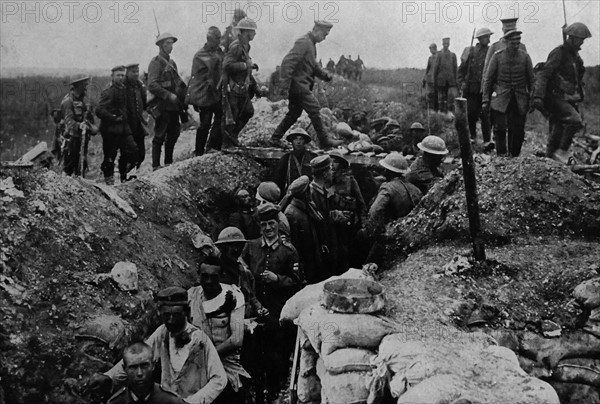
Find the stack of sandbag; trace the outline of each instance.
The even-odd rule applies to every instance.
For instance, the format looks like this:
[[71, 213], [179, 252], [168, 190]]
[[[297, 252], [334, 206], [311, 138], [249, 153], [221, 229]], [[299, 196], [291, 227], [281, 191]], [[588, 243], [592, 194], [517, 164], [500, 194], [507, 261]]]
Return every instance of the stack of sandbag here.
[[319, 358], [318, 355], [312, 346], [305, 333], [300, 328], [298, 331], [300, 335], [300, 350], [299, 365], [297, 388], [297, 395], [299, 403], [304, 404], [321, 403], [321, 384], [318, 376], [317, 375], [317, 362]]
[[535, 404], [559, 404], [558, 396], [550, 385], [536, 378], [528, 376], [520, 367], [516, 355], [508, 348], [497, 346], [492, 338], [482, 333], [452, 333], [443, 338], [413, 338], [405, 332], [386, 336], [379, 347], [379, 353], [375, 361], [385, 363], [391, 373], [390, 390], [393, 397], [398, 397], [398, 404], [415, 404], [450, 403], [462, 399], [472, 403], [512, 403]]
[[329, 311], [319, 304], [315, 304], [303, 310], [298, 318], [298, 325], [305, 334], [313, 349], [319, 356], [316, 366], [316, 370], [321, 386], [321, 403], [373, 403], [381, 394], [383, 390], [380, 380], [382, 375], [377, 371], [376, 352], [381, 341], [385, 336], [399, 331], [400, 325], [385, 317], [369, 314], [343, 314]]

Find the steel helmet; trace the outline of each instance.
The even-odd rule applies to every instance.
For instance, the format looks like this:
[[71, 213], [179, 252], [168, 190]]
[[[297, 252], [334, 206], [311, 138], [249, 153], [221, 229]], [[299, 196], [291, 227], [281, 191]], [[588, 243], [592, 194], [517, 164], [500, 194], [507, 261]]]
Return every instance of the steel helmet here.
[[584, 39], [591, 38], [592, 36], [591, 32], [585, 24], [579, 22], [575, 22], [566, 27], [564, 31], [566, 35], [580, 38]]
[[409, 168], [408, 163], [405, 157], [399, 153], [395, 152], [389, 154], [383, 159], [378, 162], [383, 167], [393, 172], [405, 174], [409, 172]]
[[173, 35], [167, 32], [165, 32], [157, 37], [156, 40], [155, 44], [158, 45], [163, 41], [167, 39], [171, 39], [174, 41], [172, 42], [177, 42], [178, 38]]
[[417, 145], [418, 148], [423, 151], [432, 154], [441, 155], [445, 155], [449, 153], [446, 147], [444, 140], [437, 136], [431, 135], [426, 137], [419, 143]]
[[481, 28], [479, 28], [476, 32], [475, 37], [478, 38], [488, 35], [492, 35], [493, 33], [489, 28], [485, 27]]
[[420, 130], [424, 131], [426, 130], [421, 123], [417, 122], [415, 122], [411, 125], [410, 129], [415, 130]]
[[401, 127], [398, 121], [394, 119], [391, 119], [386, 123], [385, 128], [389, 128], [394, 127], [400, 128]]
[[248, 241], [244, 237], [243, 233], [236, 227], [227, 227], [220, 232], [217, 240], [214, 245], [220, 245], [230, 243], [244, 243]]
[[308, 143], [312, 141], [312, 139], [305, 129], [301, 128], [298, 127], [290, 131], [290, 132], [286, 137], [286, 141], [291, 142], [297, 137], [302, 137], [305, 141], [305, 143]]
[[236, 27], [236, 29], [241, 30], [250, 30], [255, 31], [257, 30], [257, 26], [256, 22], [248, 18], [243, 18], [243, 19], [239, 21]]
[[344, 168], [348, 168], [350, 165], [350, 163], [339, 150], [335, 150], [331, 152], [330, 151], [329, 155], [336, 160], [342, 163], [342, 164]]

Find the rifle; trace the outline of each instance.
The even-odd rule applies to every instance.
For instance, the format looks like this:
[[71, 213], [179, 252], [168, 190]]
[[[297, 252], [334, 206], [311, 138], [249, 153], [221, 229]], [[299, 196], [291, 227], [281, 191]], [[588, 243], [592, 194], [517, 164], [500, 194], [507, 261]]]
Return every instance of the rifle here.
[[297, 404], [298, 400], [297, 388], [298, 384], [299, 368], [298, 364], [300, 355], [300, 330], [298, 329], [296, 337], [294, 352], [292, 370], [291, 369], [290, 388], [290, 404]]
[[[468, 87], [469, 79], [470, 79], [472, 62], [473, 44], [474, 40], [476, 31], [476, 27], [474, 27], [473, 31], [469, 50], [469, 54], [467, 58], [467, 63], [468, 65], [467, 70], [467, 74], [465, 78]], [[460, 93], [461, 97], [465, 97], [462, 91], [462, 84]]]
[[562, 0], [563, 9], [564, 23], [564, 24], [562, 28], [562, 33], [563, 43], [565, 43], [567, 38], [566, 39], [567, 35], [565, 34], [565, 30], [567, 26], [567, 20], [566, 11], [565, 0]]
[[81, 131], [82, 129], [81, 136], [81, 141], [79, 157], [79, 173], [81, 178], [85, 178], [86, 154], [87, 132], [87, 124], [86, 120], [80, 124]]

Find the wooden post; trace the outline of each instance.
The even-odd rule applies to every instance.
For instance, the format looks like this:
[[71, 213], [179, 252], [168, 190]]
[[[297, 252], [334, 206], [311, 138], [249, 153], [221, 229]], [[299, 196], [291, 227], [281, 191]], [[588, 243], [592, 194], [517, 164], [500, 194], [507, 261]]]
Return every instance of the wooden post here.
[[481, 226], [479, 214], [478, 197], [477, 191], [473, 157], [467, 118], [467, 102], [465, 98], [455, 98], [455, 124], [458, 136], [460, 146], [467, 205], [467, 209], [469, 221], [469, 227], [473, 245], [474, 257], [476, 261], [483, 261], [486, 259], [484, 243], [481, 234]]

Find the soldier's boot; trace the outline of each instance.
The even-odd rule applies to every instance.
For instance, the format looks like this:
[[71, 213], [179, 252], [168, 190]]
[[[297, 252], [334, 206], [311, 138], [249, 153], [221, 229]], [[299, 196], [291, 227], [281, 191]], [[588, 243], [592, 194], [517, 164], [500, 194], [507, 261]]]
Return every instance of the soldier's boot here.
[[270, 138], [269, 145], [273, 147], [285, 148], [285, 144], [281, 141], [283, 136], [296, 121], [296, 120], [286, 114], [284, 118], [277, 127]]
[[551, 118], [549, 122], [549, 131], [546, 150], [546, 156], [552, 158], [553, 158], [555, 152], [560, 146], [561, 139], [562, 135], [562, 126], [560, 123], [556, 122]]
[[336, 147], [344, 143], [344, 140], [336, 139], [326, 133], [322, 120], [321, 121], [320, 117], [317, 119], [313, 119], [312, 123], [318, 138], [320, 147], [324, 149], [328, 149]]
[[175, 144], [170, 142], [169, 143], [165, 143], [165, 153], [164, 162], [165, 166], [169, 165], [173, 163], [173, 157]]
[[152, 164], [153, 170], [160, 168], [160, 164], [161, 152], [162, 146], [153, 143], [152, 146]]

